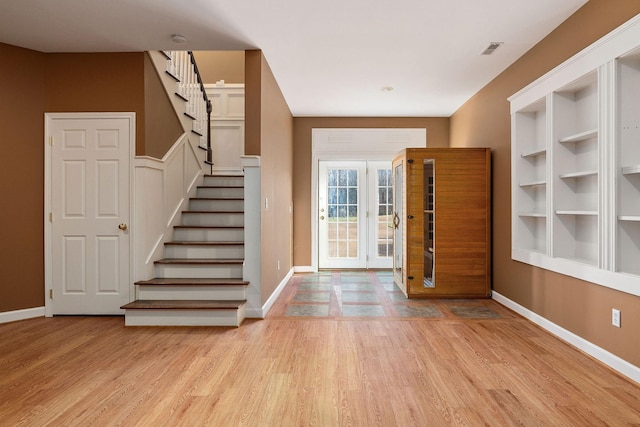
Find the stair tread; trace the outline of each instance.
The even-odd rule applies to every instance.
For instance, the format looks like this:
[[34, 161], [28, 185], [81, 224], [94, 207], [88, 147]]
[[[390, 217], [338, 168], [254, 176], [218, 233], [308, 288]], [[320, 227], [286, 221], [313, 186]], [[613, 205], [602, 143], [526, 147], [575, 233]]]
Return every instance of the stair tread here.
[[209, 174], [205, 174], [204, 177], [244, 177], [244, 173], [241, 171], [236, 172], [238, 173], [219, 173]]
[[174, 228], [189, 229], [189, 228], [198, 229], [242, 229], [245, 227], [243, 226], [237, 226], [231, 225], [219, 226], [197, 225], [175, 225]]
[[220, 210], [221, 211], [215, 210], [186, 210], [181, 212], [184, 214], [244, 214], [243, 210], [230, 211]]
[[193, 197], [189, 199], [192, 200], [203, 200], [222, 201], [243, 201], [245, 197], [237, 196], [239, 197], [230, 196], [226, 197], [222, 196], [224, 197]]
[[242, 259], [224, 259], [202, 258], [164, 258], [153, 262], [156, 264], [223, 264], [221, 265], [230, 264], [241, 264], [245, 261]]
[[171, 241], [169, 242], [165, 242], [165, 246], [190, 246], [188, 245], [195, 246], [244, 246], [244, 242], [234, 241]]
[[137, 300], [121, 307], [121, 309], [192, 309], [190, 310], [207, 309], [211, 310], [218, 309], [232, 309], [236, 310], [246, 303], [246, 300]]
[[249, 285], [249, 282], [241, 279], [208, 278], [154, 278], [149, 280], [139, 281], [134, 284], [137, 285], [191, 285], [204, 286], [227, 285], [240, 285], [244, 286]]

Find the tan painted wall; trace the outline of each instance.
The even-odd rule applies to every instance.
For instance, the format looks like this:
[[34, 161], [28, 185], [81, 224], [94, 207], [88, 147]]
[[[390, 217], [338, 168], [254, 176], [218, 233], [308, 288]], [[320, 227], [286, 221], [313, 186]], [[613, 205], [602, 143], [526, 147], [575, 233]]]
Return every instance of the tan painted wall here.
[[447, 147], [449, 143], [449, 118], [326, 118], [296, 117], [294, 121], [293, 200], [295, 214], [293, 227], [294, 243], [293, 249], [294, 255], [293, 266], [312, 266], [311, 254], [312, 250], [311, 219], [311, 186], [312, 158], [311, 145], [313, 128], [427, 128], [427, 146], [432, 147]]
[[[640, 2], [624, 0], [591, 0], [526, 54], [460, 108], [451, 118], [451, 147], [491, 147], [493, 151], [493, 252], [494, 290], [572, 332], [640, 367], [640, 364], [640, 298], [517, 262], [511, 260], [510, 137], [509, 105], [507, 98], [534, 80], [640, 12]], [[619, 329], [611, 326], [611, 309], [614, 307], [622, 310], [623, 327]]]
[[[292, 215], [289, 208], [292, 204], [293, 118], [269, 66], [261, 51], [254, 50], [246, 52], [245, 128], [245, 154], [261, 155], [261, 171], [262, 183], [261, 187], [262, 267], [262, 303], [264, 304], [292, 267]], [[264, 203], [268, 198], [268, 208]]]
[[0, 91], [2, 98], [0, 105], [0, 144], [2, 148], [0, 159], [0, 199], [3, 207], [0, 211], [0, 244], [0, 312], [44, 306], [44, 257], [43, 234], [44, 151], [45, 71], [46, 58], [44, 54], [3, 44], [0, 44]]
[[193, 51], [194, 55], [203, 80], [205, 84], [213, 84], [220, 80], [224, 80], [228, 84], [235, 84], [244, 83], [245, 75], [245, 51]]
[[138, 155], [145, 155], [160, 159], [164, 156], [177, 140], [183, 133], [183, 129], [180, 121], [174, 109], [155, 68], [148, 54], [144, 55], [144, 97], [145, 107], [144, 114], [145, 136], [144, 147], [139, 147], [143, 144], [138, 144], [139, 150]]

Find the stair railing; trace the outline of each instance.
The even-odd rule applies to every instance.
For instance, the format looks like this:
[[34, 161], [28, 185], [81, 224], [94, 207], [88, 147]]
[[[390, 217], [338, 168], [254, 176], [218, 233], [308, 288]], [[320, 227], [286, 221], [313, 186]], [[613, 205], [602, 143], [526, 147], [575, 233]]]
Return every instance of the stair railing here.
[[213, 159], [210, 130], [212, 109], [212, 104], [207, 95], [205, 90], [204, 83], [192, 51], [164, 51], [165, 54], [169, 60], [167, 63], [167, 73], [173, 77], [177, 83], [177, 89], [176, 94], [187, 102], [186, 109], [184, 114], [193, 119], [192, 131], [200, 136], [200, 147], [206, 150], [206, 156], [205, 163], [213, 167]]

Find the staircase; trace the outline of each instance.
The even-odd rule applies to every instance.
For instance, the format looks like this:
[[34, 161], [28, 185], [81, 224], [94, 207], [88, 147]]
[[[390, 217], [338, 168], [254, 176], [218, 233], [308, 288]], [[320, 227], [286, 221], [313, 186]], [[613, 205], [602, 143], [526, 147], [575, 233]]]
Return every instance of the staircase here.
[[182, 212], [181, 225], [174, 227], [174, 240], [165, 243], [165, 258], [155, 261], [155, 278], [135, 283], [138, 299], [121, 307], [125, 312], [125, 326], [239, 326], [245, 318], [247, 281], [243, 281], [244, 245], [244, 176], [239, 172], [235, 174], [224, 174], [206, 175], [202, 186], [197, 188], [196, 196], [189, 200], [189, 210]]

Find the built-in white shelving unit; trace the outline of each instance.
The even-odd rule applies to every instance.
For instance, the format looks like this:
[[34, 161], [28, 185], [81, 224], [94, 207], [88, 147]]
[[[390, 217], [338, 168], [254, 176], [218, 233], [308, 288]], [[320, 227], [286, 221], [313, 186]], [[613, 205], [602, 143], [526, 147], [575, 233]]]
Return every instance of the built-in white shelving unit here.
[[640, 296], [640, 16], [633, 19], [510, 97], [512, 120], [512, 258], [520, 261]]

